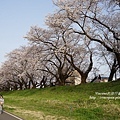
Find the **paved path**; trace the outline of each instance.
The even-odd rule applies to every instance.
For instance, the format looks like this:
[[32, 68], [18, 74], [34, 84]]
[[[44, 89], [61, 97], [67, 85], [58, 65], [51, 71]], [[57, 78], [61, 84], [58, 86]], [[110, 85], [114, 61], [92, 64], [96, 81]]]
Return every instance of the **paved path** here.
[[18, 118], [18, 117], [4, 111], [1, 115], [0, 113], [0, 120], [22, 120], [24, 119]]

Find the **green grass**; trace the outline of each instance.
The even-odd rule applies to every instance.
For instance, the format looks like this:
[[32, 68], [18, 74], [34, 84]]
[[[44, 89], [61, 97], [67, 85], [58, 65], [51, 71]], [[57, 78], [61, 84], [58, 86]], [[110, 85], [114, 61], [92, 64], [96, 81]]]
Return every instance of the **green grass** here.
[[[120, 80], [118, 81], [106, 83], [92, 83], [75, 86], [68, 86], [54, 87], [42, 89], [34, 89], [28, 90], [16, 91], [2, 92], [3, 95], [5, 99], [5, 103], [4, 108], [5, 110], [15, 114], [22, 117], [25, 120], [77, 120], [120, 120], [120, 94], [118, 94], [120, 91]], [[109, 92], [110, 93], [109, 95], [105, 95], [105, 94]], [[100, 95], [100, 94], [104, 94], [104, 95]]]

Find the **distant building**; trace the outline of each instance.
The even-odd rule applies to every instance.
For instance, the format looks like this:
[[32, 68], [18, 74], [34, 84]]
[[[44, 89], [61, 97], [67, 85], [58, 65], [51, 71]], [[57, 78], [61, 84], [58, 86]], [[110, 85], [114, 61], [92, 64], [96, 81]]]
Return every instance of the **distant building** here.
[[81, 84], [81, 77], [79, 73], [75, 70], [74, 70], [71, 75], [71, 76], [66, 79], [65, 84], [68, 85], [77, 85]]
[[104, 82], [108, 82], [108, 77], [102, 77], [99, 75], [100, 76], [96, 76], [91, 82], [96, 83]]
[[102, 77], [100, 82], [108, 82], [108, 77]]

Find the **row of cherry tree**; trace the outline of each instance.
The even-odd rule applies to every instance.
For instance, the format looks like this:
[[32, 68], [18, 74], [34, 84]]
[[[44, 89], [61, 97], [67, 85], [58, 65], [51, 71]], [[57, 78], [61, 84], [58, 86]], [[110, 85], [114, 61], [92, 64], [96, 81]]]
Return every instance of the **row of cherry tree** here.
[[86, 83], [89, 77], [98, 71], [99, 71], [99, 67], [103, 65], [108, 67], [109, 81], [111, 81], [115, 74], [120, 74], [120, 16], [119, 1], [105, 0], [54, 0], [53, 2], [57, 7], [56, 12], [48, 15], [46, 21], [47, 29], [41, 28], [37, 26], [33, 26], [30, 30], [25, 37], [30, 43], [28, 46], [24, 46], [18, 49], [16, 49], [7, 55], [7, 59], [1, 67], [0, 72], [0, 89], [4, 90], [21, 89], [28, 89], [37, 87], [42, 88], [47, 86], [60, 85], [64, 85], [67, 78], [71, 76], [72, 72], [75, 70], [79, 73], [81, 77], [82, 83]]

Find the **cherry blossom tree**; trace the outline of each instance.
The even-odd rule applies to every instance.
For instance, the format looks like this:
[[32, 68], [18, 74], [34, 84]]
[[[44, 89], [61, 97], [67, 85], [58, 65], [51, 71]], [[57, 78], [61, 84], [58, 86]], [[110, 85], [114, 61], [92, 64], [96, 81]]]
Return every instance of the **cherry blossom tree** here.
[[3, 76], [2, 79], [2, 80], [5, 84], [6, 82], [9, 83], [10, 88], [13, 89], [21, 89], [36, 88], [39, 84], [41, 80], [39, 76], [41, 76], [39, 71], [37, 70], [38, 68], [41, 64], [41, 59], [40, 59], [42, 55], [40, 51], [41, 51], [42, 48], [39, 47], [39, 50], [37, 46], [29, 46], [27, 47], [22, 47], [18, 49], [16, 49], [11, 52], [7, 55], [7, 59], [9, 59], [2, 65], [2, 69], [1, 67], [2, 72], [1, 72]]
[[[19, 48], [14, 50], [7, 55], [7, 59], [2, 66], [0, 70], [0, 88], [5, 90], [16, 89], [24, 89], [40, 87], [41, 88], [45, 87], [54, 83], [60, 85], [64, 85], [67, 78], [71, 76], [72, 71], [76, 70], [80, 74], [82, 83], [86, 83], [90, 72], [94, 69], [96, 50], [99, 57], [99, 63], [104, 59], [108, 66], [109, 66], [110, 72], [109, 81], [111, 81], [114, 75], [120, 68], [120, 19], [119, 4], [120, 4], [119, 0], [53, 0], [53, 3], [59, 8], [53, 13], [48, 15], [45, 22], [48, 28], [46, 29], [35, 26], [32, 27], [25, 37], [30, 43], [28, 46]], [[95, 69], [100, 69], [96, 67]], [[102, 46], [101, 48], [98, 46]]]
[[[57, 27], [52, 27], [52, 28], [47, 30], [34, 26], [35, 27], [31, 27], [30, 32], [26, 35], [25, 39], [26, 38], [31, 42], [35, 44], [40, 44], [38, 45], [44, 46], [44, 48], [47, 52], [48, 53], [43, 52], [46, 54], [46, 58], [44, 59], [45, 63], [45, 65], [44, 63], [46, 69], [42, 70], [48, 72], [55, 77], [57, 82], [59, 82], [59, 84], [65, 84], [65, 81], [69, 76], [71, 72], [72, 69], [77, 70], [82, 77], [82, 83], [85, 83], [89, 73], [91, 71], [93, 63], [92, 58], [92, 53], [89, 47], [90, 44], [86, 38], [82, 37], [79, 36], [81, 35], [75, 34], [74, 35], [73, 30], [69, 31], [68, 30]], [[81, 39], [86, 39], [85, 41], [84, 41]], [[72, 32], [73, 34], [70, 33]]]
[[51, 27], [67, 30], [73, 30], [73, 32], [85, 37], [86, 37], [90, 40], [88, 41], [94, 41], [100, 44], [106, 48], [106, 50], [114, 54], [115, 54], [119, 66], [120, 68], [120, 28], [120, 18], [119, 11], [113, 11], [109, 12], [107, 8], [105, 8], [105, 1], [93, 0], [64, 0], [66, 1], [61, 0], [57, 0], [53, 3], [58, 7], [58, 11], [56, 13], [52, 14], [49, 15], [47, 21], [46, 19], [46, 24]]
[[70, 74], [72, 69], [71, 65], [67, 62], [65, 56], [62, 52], [63, 50], [64, 52], [64, 41], [61, 40], [61, 34], [59, 33], [56, 32], [58, 31], [48, 30], [42, 29], [36, 26], [33, 27], [32, 26], [30, 31], [26, 36], [26, 38], [31, 42], [32, 40], [32, 43], [37, 44], [40, 46], [44, 46], [43, 51], [44, 56], [42, 64], [43, 66], [43, 68], [39, 68], [37, 69], [43, 71], [47, 73], [51, 76], [50, 80], [53, 79], [55, 80], [53, 80], [56, 84], [63, 85], [65, 84], [65, 80], [69, 77]]

